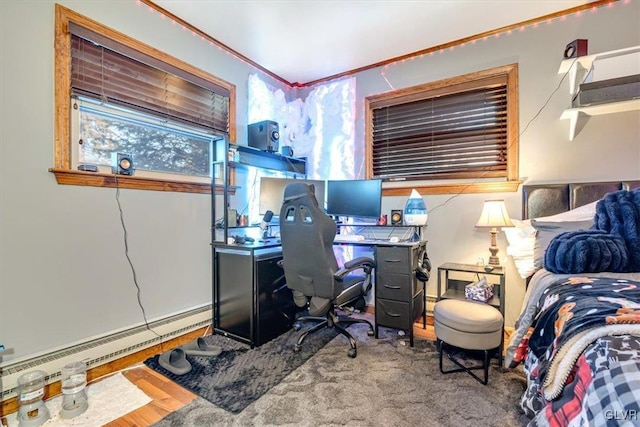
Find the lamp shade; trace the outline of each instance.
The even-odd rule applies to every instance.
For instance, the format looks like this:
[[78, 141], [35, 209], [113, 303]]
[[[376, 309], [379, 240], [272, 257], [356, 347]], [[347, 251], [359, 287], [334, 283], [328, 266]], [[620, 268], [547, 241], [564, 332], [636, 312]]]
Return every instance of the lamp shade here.
[[475, 227], [487, 227], [491, 228], [506, 227], [513, 227], [514, 225], [510, 219], [505, 205], [504, 200], [486, 200], [484, 203], [483, 209], [480, 217]]

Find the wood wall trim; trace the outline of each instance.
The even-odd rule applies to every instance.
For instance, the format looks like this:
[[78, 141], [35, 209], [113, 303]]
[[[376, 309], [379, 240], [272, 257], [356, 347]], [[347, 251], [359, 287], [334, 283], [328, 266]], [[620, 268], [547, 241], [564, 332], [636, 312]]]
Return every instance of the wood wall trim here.
[[[52, 168], [48, 170], [55, 175], [57, 183], [63, 185], [91, 186], [96, 187], [120, 188], [142, 190], [181, 192], [211, 194], [211, 183], [200, 183], [133, 176], [88, 172], [57, 168]], [[216, 194], [222, 194], [222, 186], [216, 186]], [[229, 187], [229, 194], [235, 194], [235, 187]]]
[[[163, 8], [150, 0], [137, 0], [145, 5], [179, 24], [208, 41], [220, 47], [241, 60], [258, 69], [262, 72], [290, 87], [296, 86], [297, 84], [289, 82], [280, 76], [274, 73], [223, 43], [191, 24]], [[265, 22], [265, 26], [270, 24]]]
[[[507, 163], [505, 171], [492, 171], [488, 169], [482, 172], [461, 174], [461, 173], [440, 174], [438, 179], [461, 179], [460, 183], [446, 184], [434, 184], [428, 180], [412, 181], [394, 181], [399, 183], [392, 187], [383, 188], [383, 196], [394, 195], [409, 195], [412, 188], [424, 188], [424, 194], [442, 194], [512, 192], [516, 192], [519, 184], [519, 157], [518, 76], [518, 63], [505, 65], [404, 88], [365, 97], [365, 173], [367, 178], [373, 178], [373, 110], [379, 108], [411, 102], [445, 94], [462, 92], [494, 84], [506, 84], [507, 90]], [[504, 178], [506, 181], [490, 182], [486, 178]], [[464, 180], [469, 178], [482, 181], [474, 182]]]
[[591, 9], [605, 6], [611, 3], [617, 2], [620, 0], [599, 0], [542, 16], [481, 33], [424, 49], [368, 65], [340, 73], [304, 83], [293, 83], [297, 87], [308, 87], [313, 86], [343, 77], [350, 76], [365, 71], [389, 65], [401, 61], [413, 59], [416, 57], [434, 53], [442, 50], [454, 48], [458, 46], [512, 31], [518, 31], [522, 28], [563, 17], [564, 16]]
[[520, 30], [520, 28], [529, 26], [593, 8], [598, 8], [620, 0], [599, 0], [542, 16], [477, 34], [396, 57], [332, 75], [304, 83], [298, 82], [290, 82], [270, 71], [189, 23], [156, 4], [151, 0], [138, 0], [142, 3], [182, 25], [186, 28], [218, 46], [277, 80], [293, 88], [303, 88], [313, 86], [339, 78], [353, 75], [358, 73], [416, 57], [465, 44], [507, 32]]
[[[70, 118], [71, 100], [69, 95], [71, 67], [69, 21], [74, 23], [148, 55], [183, 69], [196, 76], [229, 90], [229, 139], [233, 142], [236, 138], [236, 89], [235, 85], [197, 68], [150, 46], [129, 37], [60, 5], [55, 4], [55, 77], [54, 100], [55, 104], [54, 135], [54, 167], [48, 170], [54, 173], [59, 184], [84, 186], [115, 187], [115, 176], [108, 174], [88, 173], [71, 169], [72, 163], [70, 136]], [[210, 193], [210, 183], [193, 183], [176, 180], [156, 179], [118, 175], [118, 186], [122, 188], [161, 191], [201, 193]]]
[[383, 188], [382, 192], [383, 196], [401, 196], [408, 197], [412, 189], [416, 189], [421, 195], [467, 194], [484, 193], [511, 192], [516, 192], [519, 186], [524, 181], [518, 180], [512, 181], [485, 182], [471, 183], [454, 183], [434, 185], [420, 185], [401, 187], [391, 187]]

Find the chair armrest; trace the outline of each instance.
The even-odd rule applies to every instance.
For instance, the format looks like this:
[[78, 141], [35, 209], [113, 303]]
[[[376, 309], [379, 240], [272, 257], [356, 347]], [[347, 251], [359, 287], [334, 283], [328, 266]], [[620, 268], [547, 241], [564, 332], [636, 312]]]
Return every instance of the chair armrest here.
[[347, 275], [355, 270], [363, 269], [366, 275], [370, 274], [371, 271], [376, 265], [374, 260], [370, 258], [366, 257], [359, 257], [352, 260], [345, 262], [344, 266], [333, 275], [337, 278], [335, 279], [342, 280]]

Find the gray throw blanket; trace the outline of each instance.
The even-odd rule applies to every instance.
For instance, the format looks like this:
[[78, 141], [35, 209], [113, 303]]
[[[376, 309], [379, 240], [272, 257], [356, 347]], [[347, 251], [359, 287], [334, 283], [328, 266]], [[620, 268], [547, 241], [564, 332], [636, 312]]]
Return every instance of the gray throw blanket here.
[[630, 191], [623, 190], [606, 194], [596, 205], [596, 213], [594, 219], [594, 226], [589, 230], [582, 230], [562, 233], [554, 238], [550, 243], [545, 254], [545, 268], [551, 272], [568, 274], [610, 271], [611, 272], [623, 272], [640, 271], [640, 190]]

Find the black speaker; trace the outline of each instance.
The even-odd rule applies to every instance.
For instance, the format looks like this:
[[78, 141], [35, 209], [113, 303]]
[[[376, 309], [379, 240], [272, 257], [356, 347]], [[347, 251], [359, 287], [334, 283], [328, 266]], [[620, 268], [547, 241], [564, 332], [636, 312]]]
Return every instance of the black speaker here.
[[392, 210], [391, 213], [391, 225], [402, 225], [403, 223], [403, 211], [401, 210]]
[[576, 39], [567, 45], [564, 50], [563, 59], [569, 59], [584, 56], [588, 54], [588, 39]]
[[279, 126], [277, 122], [267, 120], [251, 124], [248, 125], [248, 146], [259, 149], [263, 151], [272, 152], [278, 152], [279, 144]]
[[133, 159], [130, 154], [118, 153], [112, 153], [112, 173], [116, 174], [127, 175], [133, 175]]

